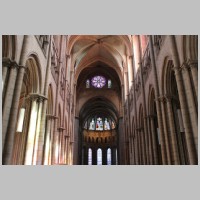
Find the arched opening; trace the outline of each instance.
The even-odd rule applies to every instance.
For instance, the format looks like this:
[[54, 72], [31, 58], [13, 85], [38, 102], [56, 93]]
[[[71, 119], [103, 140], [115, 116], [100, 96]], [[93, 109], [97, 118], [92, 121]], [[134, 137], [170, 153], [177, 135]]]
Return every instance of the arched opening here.
[[88, 150], [88, 165], [92, 165], [92, 149], [90, 147]]
[[102, 165], [102, 149], [100, 148], [98, 148], [97, 153], [97, 165]]
[[26, 63], [26, 67], [22, 85], [19, 103], [16, 130], [14, 142], [13, 157], [13, 164], [33, 164], [34, 160], [36, 157], [36, 153], [34, 150], [34, 146], [37, 146], [37, 142], [38, 128], [36, 128], [40, 126], [40, 122], [39, 120], [41, 111], [39, 106], [40, 100], [41, 77], [40, 70], [40, 66], [35, 56], [31, 56]]
[[53, 120], [53, 94], [52, 87], [53, 86], [49, 85], [48, 90], [48, 99], [47, 104], [46, 117], [45, 130], [45, 134], [44, 139], [45, 137], [44, 146], [44, 156], [43, 161], [44, 165], [48, 165], [51, 164], [51, 153], [53, 138], [53, 126], [52, 128]]
[[[182, 164], [187, 164], [189, 163], [188, 158], [188, 153], [184, 128], [181, 110], [180, 105], [179, 97], [176, 80], [175, 75], [175, 73], [173, 69], [173, 62], [169, 59], [166, 63], [166, 68], [164, 80], [165, 80], [164, 84], [166, 93], [166, 98], [167, 102], [166, 106], [168, 110], [168, 119], [170, 127], [171, 136], [173, 140], [177, 147], [177, 151], [179, 162]], [[174, 127], [174, 131], [172, 131], [173, 129], [172, 128]]]
[[112, 157], [111, 148], [108, 148], [107, 151], [107, 165], [111, 165], [112, 163]]
[[[79, 142], [79, 163], [81, 163], [80, 161], [87, 160], [83, 157], [88, 156], [84, 151], [85, 150], [92, 146], [93, 149], [100, 148], [102, 149], [102, 164], [107, 166], [107, 148], [118, 148], [118, 122], [119, 112], [121, 101], [121, 91], [119, 85], [119, 79], [115, 71], [107, 66], [100, 66], [99, 64], [95, 67], [86, 68], [80, 75], [77, 84], [77, 104], [80, 109], [76, 111], [79, 113], [79, 119], [80, 129], [79, 135], [81, 135]], [[93, 164], [96, 163], [97, 165], [97, 154], [93, 153]], [[87, 81], [90, 80], [90, 87], [87, 87]], [[112, 85], [108, 86], [109, 80], [112, 80]], [[84, 140], [84, 138], [94, 138], [91, 140]], [[97, 81], [98, 77], [104, 77], [101, 79]], [[116, 158], [114, 163], [116, 165]], [[112, 77], [109, 75], [112, 74]]]
[[150, 131], [151, 136], [150, 138], [152, 155], [152, 160], [153, 164], [157, 164], [161, 165], [162, 163], [161, 149], [160, 134], [158, 123], [157, 111], [156, 106], [155, 93], [154, 88], [152, 88], [150, 89], [149, 100], [149, 109]]

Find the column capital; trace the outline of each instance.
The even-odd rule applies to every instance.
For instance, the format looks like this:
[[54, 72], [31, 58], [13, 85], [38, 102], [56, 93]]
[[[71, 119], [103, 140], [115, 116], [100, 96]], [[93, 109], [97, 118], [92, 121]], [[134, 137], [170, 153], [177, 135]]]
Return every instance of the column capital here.
[[174, 74], [179, 74], [181, 70], [181, 67], [173, 67], [172, 70], [176, 73]]
[[47, 119], [55, 119], [57, 117], [55, 115], [47, 114], [46, 115]]
[[129, 55], [129, 59], [133, 59], [133, 55]]
[[70, 54], [66, 54], [66, 58], [69, 59], [71, 57]]
[[14, 67], [12, 68], [18, 67], [18, 63], [17, 65], [16, 61], [12, 60], [9, 58], [2, 58], [2, 63], [3, 67]]
[[190, 68], [189, 67], [188, 63], [184, 62], [183, 62], [180, 68], [181, 71], [186, 71]]
[[65, 130], [65, 128], [63, 127], [58, 127], [57, 130], [58, 128], [59, 132]]
[[166, 102], [170, 102], [174, 99], [172, 95], [164, 95]]
[[166, 99], [164, 95], [162, 95], [158, 97], [157, 100], [163, 103], [163, 101], [164, 103]]
[[38, 100], [36, 101], [41, 102], [48, 99], [46, 96], [40, 94], [34, 93], [32, 93], [28, 95], [30, 96], [26, 97], [31, 100]]
[[187, 62], [189, 67], [189, 68], [193, 69], [191, 68], [197, 68], [198, 64], [198, 61], [196, 60], [190, 60]]

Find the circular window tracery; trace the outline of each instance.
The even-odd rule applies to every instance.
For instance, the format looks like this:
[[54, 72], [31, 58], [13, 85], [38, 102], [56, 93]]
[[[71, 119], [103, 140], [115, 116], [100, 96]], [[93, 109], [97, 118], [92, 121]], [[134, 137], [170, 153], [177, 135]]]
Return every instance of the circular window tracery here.
[[105, 86], [106, 85], [106, 81], [105, 77], [101, 76], [94, 76], [91, 81], [93, 86], [97, 88], [101, 88]]

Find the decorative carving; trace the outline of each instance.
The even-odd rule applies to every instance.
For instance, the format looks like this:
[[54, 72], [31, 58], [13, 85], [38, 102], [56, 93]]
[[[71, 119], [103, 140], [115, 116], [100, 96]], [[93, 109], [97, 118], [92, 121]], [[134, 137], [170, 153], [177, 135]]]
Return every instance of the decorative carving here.
[[155, 48], [157, 55], [161, 49], [163, 42], [163, 40], [164, 36], [162, 35], [154, 35], [153, 39], [154, 41]]

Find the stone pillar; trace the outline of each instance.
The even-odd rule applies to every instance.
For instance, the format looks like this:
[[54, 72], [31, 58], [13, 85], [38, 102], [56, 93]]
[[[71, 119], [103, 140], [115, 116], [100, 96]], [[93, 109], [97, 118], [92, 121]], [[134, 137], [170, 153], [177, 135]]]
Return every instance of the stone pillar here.
[[34, 148], [33, 159], [33, 163], [31, 164], [36, 165], [37, 163], [36, 164], [37, 159], [38, 147], [39, 137], [40, 127], [41, 119], [41, 115], [43, 103], [43, 98], [42, 96], [38, 96], [38, 111], [37, 116], [36, 131], [35, 135]]
[[61, 134], [61, 142], [60, 155], [60, 164], [64, 164], [64, 158], [65, 144], [65, 139], [64, 130], [65, 130], [63, 127]]
[[2, 101], [4, 98], [5, 85], [9, 69], [8, 69], [11, 65], [12, 61], [8, 58], [2, 58]]
[[137, 130], [138, 133], [137, 138], [137, 142], [138, 146], [137, 144], [138, 148], [138, 164], [141, 165], [142, 163], [142, 154], [141, 141], [141, 133], [139, 127]]
[[135, 137], [134, 141], [135, 151], [136, 165], [139, 165], [139, 146], [138, 133], [137, 129], [135, 127]]
[[167, 158], [167, 164], [171, 165], [170, 164], [172, 163], [171, 159], [170, 148], [171, 150], [170, 141], [169, 143], [170, 138], [168, 132], [168, 128], [166, 116], [165, 103], [165, 98], [166, 97], [163, 96], [159, 97], [159, 99], [161, 103], [162, 116], [163, 120], [164, 134], [165, 142], [166, 146]]
[[180, 103], [183, 120], [184, 125], [185, 129], [186, 140], [188, 151], [189, 159], [189, 163], [192, 164], [198, 164], [197, 158], [197, 154], [194, 141], [193, 135], [191, 127], [190, 119], [189, 118], [189, 114], [186, 102], [185, 90], [184, 90], [182, 77], [180, 73], [180, 63], [178, 55], [178, 53], [175, 40], [175, 36], [171, 35], [169, 37], [170, 40], [172, 53], [174, 65], [175, 76], [177, 84], [178, 92]]
[[123, 118], [120, 118], [119, 121], [118, 129], [119, 139], [119, 162], [121, 165], [125, 164], [125, 141], [123, 127]]
[[97, 165], [97, 150], [94, 146], [92, 149], [92, 165]]
[[11, 109], [13, 98], [14, 91], [16, 82], [17, 72], [17, 68], [18, 68], [17, 64], [13, 62], [10, 66], [10, 71], [7, 84], [6, 86], [4, 99], [2, 103], [2, 137], [2, 146], [4, 149], [4, 145], [7, 131], [9, 122], [10, 112], [11, 114]]
[[78, 164], [79, 152], [78, 154], [79, 150], [78, 152], [79, 148], [78, 150], [79, 147], [78, 144], [79, 146], [78, 142], [78, 138], [82, 136], [81, 135], [79, 132], [79, 118], [77, 117], [75, 117], [75, 123], [74, 127], [75, 125], [74, 136], [74, 164]]
[[172, 107], [172, 102], [170, 101], [172, 101], [171, 97], [167, 96], [166, 95], [167, 108], [169, 119], [169, 123], [170, 131], [172, 138], [172, 153], [174, 162], [175, 163], [173, 164], [180, 165], [180, 161], [178, 149], [178, 145], [176, 133], [174, 122], [175, 122], [174, 119]]
[[[14, 141], [14, 137], [16, 129], [17, 118], [19, 102], [21, 90], [22, 85], [23, 81], [24, 73], [25, 69], [23, 66], [19, 66], [19, 70], [18, 72], [16, 81], [15, 86], [14, 94], [12, 103], [12, 107], [10, 117], [8, 129], [7, 134], [7, 141], [4, 148], [3, 164], [8, 165], [8, 164], [12, 164], [12, 156]], [[2, 148], [3, 146], [3, 142], [2, 143]], [[2, 140], [3, 141], [3, 137]]]
[[153, 145], [152, 136], [151, 123], [150, 125], [151, 121], [151, 116], [149, 116], [151, 115], [147, 116], [147, 123], [149, 132], [148, 130], [149, 133], [148, 134], [149, 140], [148, 138], [149, 142], [149, 150], [148, 148], [149, 154], [149, 164], [152, 165], [153, 163]]
[[25, 156], [24, 164], [27, 165], [32, 165], [34, 149], [35, 134], [36, 130], [37, 120], [38, 107], [37, 102], [37, 98], [34, 96], [30, 96], [31, 106], [31, 111], [29, 124], [27, 140]]
[[70, 140], [70, 136], [68, 135], [66, 135], [66, 164], [69, 164], [69, 150], [70, 152], [69, 148], [70, 144], [68, 143], [70, 143], [69, 140]]
[[111, 149], [111, 161], [112, 165], [116, 165], [116, 148], [114, 147], [112, 148]]
[[142, 127], [140, 130], [141, 143], [142, 155], [142, 164], [145, 165], [146, 163], [146, 150], [145, 145], [146, 145], [145, 141], [145, 137], [144, 130]]
[[51, 128], [51, 124], [52, 118], [51, 120], [51, 115], [46, 115], [46, 132], [45, 137], [46, 135], [45, 140], [45, 144], [44, 155], [44, 159], [43, 163], [44, 165], [48, 165], [49, 161], [49, 157], [50, 145], [50, 136]]
[[[41, 113], [41, 117], [40, 128], [38, 136], [37, 153], [36, 163], [37, 165], [41, 165], [43, 162], [44, 156], [43, 158], [45, 149], [44, 149], [45, 131], [46, 120], [47, 104], [47, 99], [46, 97], [48, 96], [49, 78], [51, 71], [51, 52], [52, 40], [52, 36], [50, 36], [49, 48], [48, 49], [48, 54], [46, 66], [46, 73], [44, 85], [44, 92], [42, 93], [45, 95], [41, 97], [43, 97], [43, 104]], [[56, 98], [57, 100], [57, 95]], [[58, 93], [57, 94], [58, 96]]]
[[67, 163], [68, 157], [68, 135], [64, 135], [64, 156], [63, 154], [64, 158], [63, 157], [64, 160], [64, 164], [69, 164]]
[[[84, 147], [84, 165], [88, 165], [88, 149], [90, 148]], [[93, 157], [93, 150], [92, 152], [92, 159]], [[92, 161], [93, 163], [93, 158]]]
[[157, 165], [158, 165], [158, 152], [157, 141], [157, 137], [156, 139], [157, 135], [155, 128], [154, 121], [154, 116], [151, 115], [150, 117], [149, 115], [150, 119], [151, 128], [152, 138], [153, 150], [154, 164]]
[[[191, 121], [192, 128], [194, 139], [196, 150], [197, 153], [198, 151], [198, 120], [197, 109], [194, 96], [193, 90], [192, 88], [188, 66], [186, 63], [184, 63], [181, 68], [182, 70], [182, 74], [184, 81], [183, 80], [184, 85], [188, 107], [189, 112]], [[198, 75], [198, 72], [197, 73]]]
[[107, 148], [102, 148], [102, 165], [107, 165]]
[[55, 131], [53, 135], [54, 135], [53, 139], [53, 143], [52, 148], [53, 146], [52, 151], [53, 151], [52, 158], [52, 164], [53, 164], [57, 165], [59, 162], [59, 140], [60, 130], [57, 126], [57, 119], [58, 121], [57, 117], [55, 121], [56, 125], [55, 124], [56, 128]]
[[150, 57], [153, 71], [154, 79], [155, 91], [156, 105], [157, 117], [158, 121], [158, 125], [160, 132], [161, 150], [162, 158], [162, 162], [164, 165], [167, 164], [165, 140], [164, 137], [163, 123], [161, 109], [160, 103], [157, 99], [160, 95], [158, 80], [157, 69], [155, 61], [155, 58], [153, 44], [152, 36], [149, 36], [149, 43]]
[[198, 66], [198, 61], [191, 61], [191, 59], [188, 63], [189, 67], [191, 71], [193, 81], [196, 95], [196, 96], [198, 100], [198, 68], [197, 70]]

